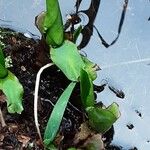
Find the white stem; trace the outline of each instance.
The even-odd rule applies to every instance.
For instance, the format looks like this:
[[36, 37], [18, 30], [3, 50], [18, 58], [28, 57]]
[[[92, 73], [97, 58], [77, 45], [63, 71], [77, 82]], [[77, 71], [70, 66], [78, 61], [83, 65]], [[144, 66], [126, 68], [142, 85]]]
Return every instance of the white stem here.
[[106, 66], [102, 66], [101, 69], [105, 69], [114, 67], [118, 67], [119, 66], [132, 64], [136, 63], [140, 63], [150, 61], [150, 58], [145, 58], [143, 59], [130, 61], [122, 62], [119, 63]]
[[42, 143], [42, 138], [39, 127], [38, 118], [38, 94], [39, 88], [40, 78], [41, 74], [43, 71], [44, 70], [47, 68], [52, 66], [53, 64], [54, 63], [51, 63], [47, 64], [45, 66], [41, 67], [37, 74], [36, 79], [35, 87], [34, 100], [34, 118], [35, 124], [39, 137]]

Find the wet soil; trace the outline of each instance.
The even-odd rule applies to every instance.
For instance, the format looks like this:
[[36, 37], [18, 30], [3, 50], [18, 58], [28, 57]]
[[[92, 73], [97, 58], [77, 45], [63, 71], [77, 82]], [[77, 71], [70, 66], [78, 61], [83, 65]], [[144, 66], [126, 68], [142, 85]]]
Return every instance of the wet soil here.
[[[0, 127], [0, 149], [8, 150], [29, 149], [43, 149], [36, 131], [34, 122], [33, 111], [33, 101], [35, 81], [36, 75], [40, 67], [45, 64], [50, 62], [49, 58], [48, 53], [44, 53], [40, 50], [44, 47], [42, 46], [41, 41], [30, 38], [25, 37], [22, 33], [18, 33], [12, 30], [0, 28], [1, 34], [2, 36], [0, 40], [5, 44], [4, 52], [6, 57], [11, 56], [12, 62], [13, 67], [9, 68], [17, 77], [22, 84], [24, 88], [24, 93], [23, 102], [24, 110], [21, 115], [15, 114], [8, 114], [6, 106], [5, 98], [1, 92], [0, 97], [0, 105], [7, 127]], [[55, 66], [47, 69], [42, 73], [40, 84], [39, 97], [38, 111], [39, 115], [39, 122], [41, 131], [43, 136], [45, 127], [49, 117], [54, 105], [61, 94], [69, 83], [68, 79], [64, 76], [62, 72]], [[73, 145], [73, 138], [78, 130], [81, 124], [87, 120], [86, 116], [84, 112], [81, 107], [80, 101], [79, 90], [79, 86], [77, 85], [71, 97], [64, 115], [61, 125], [59, 133], [64, 139], [60, 140], [59, 147], [64, 150]], [[113, 137], [114, 131], [112, 127], [103, 137], [106, 144], [106, 149], [113, 150], [115, 146], [111, 146], [109, 145]]]

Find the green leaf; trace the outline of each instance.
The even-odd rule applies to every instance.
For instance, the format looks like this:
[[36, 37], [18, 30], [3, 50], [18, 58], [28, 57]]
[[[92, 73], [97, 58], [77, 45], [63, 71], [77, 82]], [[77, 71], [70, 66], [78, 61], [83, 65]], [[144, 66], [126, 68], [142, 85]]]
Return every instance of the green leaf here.
[[5, 59], [1, 46], [0, 47], [0, 63], [4, 68], [5, 66]]
[[0, 62], [0, 80], [4, 78], [8, 75], [8, 71]]
[[108, 105], [107, 110], [114, 114], [114, 117], [115, 115], [117, 119], [118, 118], [120, 117], [120, 113], [118, 104], [114, 102], [115, 103], [112, 103], [109, 107]]
[[80, 85], [81, 99], [82, 103], [84, 107], [84, 108], [94, 106], [95, 102], [94, 97], [93, 85], [92, 81], [89, 76], [89, 75], [86, 70], [81, 69], [80, 81]]
[[93, 107], [88, 107], [86, 110], [88, 115], [89, 121], [90, 126], [95, 130], [98, 132], [103, 133], [104, 133], [109, 130], [115, 121], [119, 118], [120, 114], [118, 105], [116, 103], [112, 103], [114, 104], [111, 104], [108, 108], [104, 109], [97, 106]]
[[3, 52], [1, 46], [0, 47], [0, 78], [3, 78], [7, 76], [8, 74], [8, 72], [6, 68], [5, 67], [5, 60]]
[[59, 20], [56, 22], [55, 22], [54, 26], [48, 29], [46, 35], [46, 42], [49, 46], [50, 45], [54, 47], [57, 47], [61, 45], [63, 43], [64, 37], [64, 33], [61, 31], [63, 31], [62, 24], [61, 26], [59, 25], [61, 21]]
[[46, 0], [46, 12], [44, 21], [43, 25], [44, 33], [46, 33], [46, 41], [48, 45], [56, 46], [60, 46], [62, 43], [64, 39], [64, 35], [63, 26], [62, 18], [59, 5], [58, 0]]
[[62, 46], [57, 48], [51, 48], [50, 52], [51, 58], [54, 63], [55, 64], [59, 67], [62, 72], [66, 75], [69, 80], [74, 81], [78, 81], [78, 79], [80, 75], [81, 67], [82, 69], [85, 65], [81, 57], [81, 56], [78, 51], [77, 46], [73, 43], [67, 40], [65, 40]]
[[73, 82], [69, 84], [69, 85], [62, 94], [55, 105], [50, 117], [48, 121], [46, 129], [44, 135], [44, 144], [47, 146], [53, 141], [58, 131], [63, 115], [69, 99], [72, 92], [76, 84], [77, 83]]
[[82, 58], [85, 64], [85, 68], [89, 75], [92, 80], [95, 80], [97, 78], [97, 74], [96, 71], [101, 69], [99, 68], [100, 67], [96, 64], [87, 59], [87, 57], [83, 56], [82, 57]]
[[8, 112], [11, 113], [18, 113], [20, 114], [22, 112], [23, 108], [22, 104], [23, 88], [19, 81], [18, 80], [15, 75], [8, 71], [8, 75], [4, 79], [0, 79], [0, 90], [2, 90], [4, 94], [5, 94], [7, 98], [7, 102]]
[[44, 24], [44, 29], [46, 30], [51, 27], [52, 27], [57, 18], [58, 15], [60, 15], [60, 9], [59, 5], [58, 0], [46, 0], [46, 14]]

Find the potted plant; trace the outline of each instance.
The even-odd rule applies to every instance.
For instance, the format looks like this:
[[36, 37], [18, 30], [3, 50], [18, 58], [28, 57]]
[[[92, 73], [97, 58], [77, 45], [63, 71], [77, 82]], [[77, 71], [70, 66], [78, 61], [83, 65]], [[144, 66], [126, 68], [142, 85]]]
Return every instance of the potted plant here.
[[[28, 121], [33, 119], [33, 96], [34, 98], [34, 119], [38, 135], [38, 137], [34, 129], [36, 139], [33, 146], [38, 145], [40, 147], [48, 149], [90, 149], [88, 150], [97, 149], [104, 149], [105, 147], [102, 137], [112, 126], [115, 121], [119, 118], [120, 114], [118, 106], [115, 102], [107, 107], [102, 104], [97, 103], [96, 101], [93, 82], [97, 76], [96, 72], [100, 69], [97, 64], [90, 61], [87, 57], [80, 54], [78, 45], [75, 43], [83, 29], [82, 25], [76, 29], [72, 26], [69, 32], [65, 30], [62, 18], [58, 0], [46, 0], [46, 12], [42, 12], [39, 16], [36, 17], [36, 25], [43, 36], [40, 40], [26, 39], [23, 41], [19, 41], [25, 37], [20, 33], [15, 34], [12, 30], [5, 29], [0, 31], [4, 34], [2, 40], [6, 44], [12, 43], [17, 45], [16, 49], [10, 52], [8, 45], [0, 49], [0, 88], [6, 96], [7, 106], [9, 113], [22, 113], [18, 118], [28, 116]], [[13, 67], [9, 69], [17, 75], [20, 81], [9, 71], [6, 68], [5, 61], [2, 49], [3, 49], [6, 56], [11, 55]], [[29, 148], [32, 146], [29, 138], [25, 146]], [[54, 95], [50, 98], [52, 91], [51, 89], [58, 91], [54, 97]], [[23, 98], [24, 100], [22, 105], [23, 86], [25, 93]], [[42, 93], [46, 93], [49, 97], [47, 100], [46, 96]], [[38, 122], [38, 111], [40, 120]], [[42, 131], [42, 135], [40, 131], [39, 124]], [[31, 108], [29, 107], [28, 103], [31, 104]], [[77, 121], [74, 121], [76, 117], [77, 114]], [[19, 143], [22, 139], [18, 138]], [[10, 35], [10, 39], [8, 38], [8, 33]], [[51, 88], [51, 83], [53, 83], [53, 87]], [[23, 107], [26, 109], [22, 112]], [[35, 83], [35, 91], [33, 86]], [[27, 112], [29, 108], [31, 112]], [[33, 121], [31, 125], [33, 128]], [[46, 106], [51, 106], [50, 108]], [[5, 83], [7, 83], [5, 87]], [[7, 125], [7, 118], [6, 123]]]

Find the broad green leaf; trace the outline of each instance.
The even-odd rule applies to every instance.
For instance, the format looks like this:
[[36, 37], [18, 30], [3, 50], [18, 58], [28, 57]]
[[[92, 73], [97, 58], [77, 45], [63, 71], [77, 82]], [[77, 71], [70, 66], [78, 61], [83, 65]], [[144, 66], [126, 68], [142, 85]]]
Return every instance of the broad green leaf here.
[[23, 108], [22, 104], [23, 88], [19, 81], [18, 80], [15, 75], [8, 71], [8, 75], [4, 79], [0, 79], [0, 90], [2, 90], [4, 94], [5, 94], [7, 98], [7, 102], [8, 112], [11, 113], [18, 113], [20, 114], [22, 112]]
[[54, 63], [55, 64], [59, 67], [62, 72], [66, 75], [69, 80], [74, 81], [78, 81], [78, 79], [80, 75], [81, 68], [83, 68], [85, 66], [80, 54], [79, 53], [76, 45], [73, 43], [67, 40], [65, 40], [62, 46], [57, 48], [51, 48], [50, 52], [51, 58]]
[[87, 59], [87, 57], [83, 56], [82, 57], [82, 58], [85, 64], [85, 68], [89, 75], [92, 80], [95, 80], [97, 78], [97, 74], [96, 71], [100, 69], [98, 65], [94, 63]]
[[95, 103], [94, 100], [95, 102], [94, 97], [93, 84], [91, 79], [90, 79], [89, 75], [85, 70], [81, 69], [80, 81], [80, 85], [81, 99], [82, 103], [84, 107], [84, 108], [94, 106]]
[[115, 113], [120, 111], [119, 110], [118, 105], [117, 105], [113, 103], [114, 104], [111, 104], [108, 108], [104, 109], [97, 106], [93, 107], [88, 107], [86, 110], [88, 115], [89, 121], [90, 126], [95, 130], [98, 132], [103, 133], [104, 133], [111, 128], [111, 127], [115, 121], [119, 118], [120, 114], [121, 113]]
[[46, 12], [44, 21], [43, 25], [44, 33], [46, 34], [45, 38], [46, 36], [46, 41], [48, 45], [56, 46], [60, 46], [62, 44], [64, 37], [63, 25], [62, 18], [59, 5], [58, 0], [46, 0]]
[[55, 105], [52, 112], [47, 124], [46, 129], [44, 135], [44, 144], [47, 146], [49, 146], [54, 139], [58, 131], [63, 115], [67, 105], [68, 101], [73, 90], [76, 84], [77, 83], [73, 82], [69, 84], [69, 85], [62, 94]]

